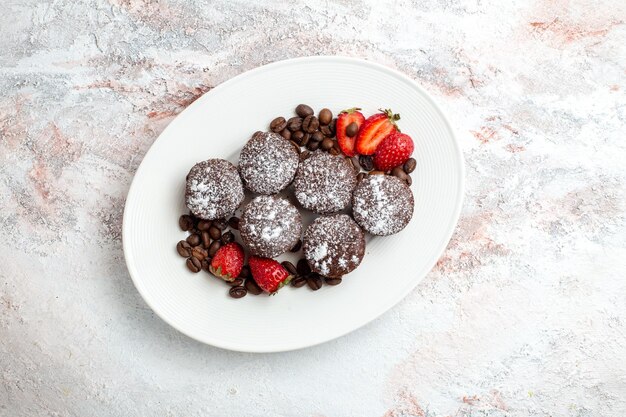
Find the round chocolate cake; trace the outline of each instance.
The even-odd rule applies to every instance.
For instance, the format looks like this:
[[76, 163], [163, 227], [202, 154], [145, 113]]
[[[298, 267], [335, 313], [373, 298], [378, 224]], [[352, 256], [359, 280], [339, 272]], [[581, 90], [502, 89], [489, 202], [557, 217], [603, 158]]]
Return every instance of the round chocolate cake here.
[[228, 161], [221, 159], [209, 159], [193, 166], [187, 176], [185, 196], [186, 205], [195, 216], [203, 219], [212, 220], [227, 216], [235, 212], [243, 200], [244, 196], [243, 186], [236, 167]]
[[349, 205], [353, 190], [356, 185], [356, 174], [352, 165], [343, 156], [320, 152], [316, 152], [300, 163], [294, 182], [295, 194], [297, 200], [304, 208], [320, 214], [328, 214], [342, 210]]
[[244, 244], [248, 246], [252, 254], [259, 256], [273, 258], [293, 248], [300, 238], [302, 230], [302, 221], [298, 210], [287, 200], [279, 197], [271, 196], [258, 196], [245, 207], [239, 223], [239, 231]]
[[343, 214], [336, 214], [327, 216], [320, 216], [306, 229], [303, 240], [303, 249], [304, 255], [313, 271], [327, 277], [336, 278], [353, 271], [360, 263], [364, 255], [365, 247], [365, 240], [363, 232], [350, 216]]
[[293, 179], [299, 163], [299, 156], [293, 145], [281, 136], [272, 132], [256, 132], [241, 150], [239, 161], [239, 170], [245, 187], [253, 192], [267, 195], [277, 193], [289, 185]]
[[411, 190], [405, 181], [393, 176], [385, 175], [368, 175], [361, 180], [354, 191], [352, 203], [354, 219], [364, 230], [374, 235], [384, 236], [400, 232], [409, 222], [413, 214], [414, 206], [414, 198]]

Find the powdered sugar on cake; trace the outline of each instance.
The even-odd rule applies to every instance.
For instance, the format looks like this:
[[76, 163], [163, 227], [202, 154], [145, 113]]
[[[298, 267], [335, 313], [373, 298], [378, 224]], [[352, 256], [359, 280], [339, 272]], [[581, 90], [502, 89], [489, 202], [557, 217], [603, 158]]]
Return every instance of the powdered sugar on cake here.
[[293, 179], [298, 167], [299, 157], [297, 152], [291, 143], [278, 134], [270, 132], [257, 132], [244, 146], [240, 154], [239, 169], [244, 184], [247, 189], [260, 194], [274, 194], [287, 187]]
[[302, 230], [302, 224], [301, 217], [297, 209], [285, 199], [273, 196], [258, 196], [246, 206], [241, 218], [239, 228], [242, 239], [249, 248], [252, 254], [265, 257], [275, 257], [292, 248], [300, 238]]
[[344, 209], [349, 205], [352, 193], [356, 184], [356, 175], [351, 165], [341, 156], [320, 152], [316, 152], [300, 164], [294, 181], [295, 195], [299, 203], [306, 209], [322, 214], [333, 213]]
[[187, 206], [193, 214], [200, 218], [212, 220], [232, 214], [242, 202], [244, 197], [243, 186], [236, 167], [231, 163], [222, 159], [210, 159], [194, 165], [187, 176], [186, 190], [185, 197]]
[[323, 216], [317, 218], [307, 229], [304, 235], [303, 244], [304, 255], [313, 271], [328, 277], [340, 277], [355, 269], [360, 263], [364, 255], [365, 243], [363, 232], [350, 216], [343, 214]]
[[357, 223], [367, 231], [375, 235], [388, 235], [399, 232], [408, 224], [413, 214], [414, 204], [413, 194], [405, 182], [393, 176], [379, 175], [371, 175], [362, 179], [357, 186], [353, 195], [353, 216]]

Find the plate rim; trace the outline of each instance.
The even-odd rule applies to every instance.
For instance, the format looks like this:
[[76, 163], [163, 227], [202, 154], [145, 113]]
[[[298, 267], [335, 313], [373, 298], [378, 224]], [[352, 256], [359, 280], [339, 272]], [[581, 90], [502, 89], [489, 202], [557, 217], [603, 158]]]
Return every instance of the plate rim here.
[[[434, 98], [416, 81], [398, 70], [379, 63], [360, 58], [330, 55], [317, 55], [285, 59], [262, 65], [241, 73], [223, 82], [212, 88], [176, 115], [153, 142], [143, 157], [137, 169], [134, 174], [125, 199], [122, 223], [122, 242], [124, 257], [127, 269], [135, 287], [143, 300], [160, 319], [179, 332], [196, 341], [225, 350], [249, 353], [272, 353], [293, 351], [319, 345], [344, 336], [357, 330], [379, 318], [405, 299], [417, 286], [434, 267], [448, 245], [453, 234], [458, 224], [465, 197], [465, 160], [456, 133], [447, 116]], [[144, 161], [157, 146], [159, 139], [174, 125], [176, 120], [185, 112], [192, 108], [200, 106], [200, 102], [216, 90], [220, 90], [241, 79], [255, 74], [262, 71], [271, 71], [273, 68], [311, 61], [330, 63], [349, 63], [372, 68], [389, 74], [409, 83], [420, 92], [442, 119], [445, 126], [451, 134], [459, 167], [459, 185], [457, 191], [457, 198], [452, 220], [449, 225], [441, 245], [425, 274], [415, 279], [414, 285], [410, 286], [384, 306], [379, 313], [354, 327], [330, 336], [326, 336], [315, 342], [295, 343], [279, 348], [259, 349], [227, 343], [223, 343], [219, 340], [198, 337], [178, 327], [156, 308], [145, 294], [140, 283], [136, 277], [139, 273], [132, 264], [131, 260], [129, 236], [131, 227], [126, 220], [130, 209], [128, 202], [132, 195], [136, 184], [137, 176], [141, 172]]]

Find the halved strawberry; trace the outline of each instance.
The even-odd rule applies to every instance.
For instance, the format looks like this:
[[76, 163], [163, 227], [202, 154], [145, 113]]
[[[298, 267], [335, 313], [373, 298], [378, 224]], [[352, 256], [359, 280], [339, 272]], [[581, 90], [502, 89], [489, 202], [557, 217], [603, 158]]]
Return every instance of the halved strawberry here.
[[351, 123], [356, 123], [358, 129], [362, 125], [365, 120], [365, 118], [358, 107], [341, 111], [337, 118], [336, 129], [336, 134], [337, 142], [342, 152], [347, 156], [351, 157], [356, 155], [355, 146], [356, 135], [349, 137], [346, 133], [346, 129]]
[[394, 131], [399, 130], [397, 127], [395, 122], [400, 119], [399, 114], [395, 114], [389, 109], [384, 110], [380, 109], [381, 113], [374, 114], [366, 119], [360, 129], [356, 141], [356, 152], [362, 155], [371, 155], [375, 153], [377, 147], [387, 135]]
[[280, 263], [273, 259], [255, 256], [251, 256], [248, 262], [252, 276], [259, 287], [268, 293], [273, 294], [277, 292], [282, 287], [290, 282], [292, 276]]
[[232, 242], [220, 248], [212, 259], [209, 269], [212, 274], [229, 282], [231, 282], [237, 278], [241, 271], [244, 263], [244, 252], [242, 246], [238, 243]]
[[390, 170], [397, 166], [403, 165], [410, 157], [414, 149], [414, 144], [412, 139], [406, 134], [396, 131], [389, 134], [378, 146], [373, 158], [374, 165], [377, 170], [384, 171]]

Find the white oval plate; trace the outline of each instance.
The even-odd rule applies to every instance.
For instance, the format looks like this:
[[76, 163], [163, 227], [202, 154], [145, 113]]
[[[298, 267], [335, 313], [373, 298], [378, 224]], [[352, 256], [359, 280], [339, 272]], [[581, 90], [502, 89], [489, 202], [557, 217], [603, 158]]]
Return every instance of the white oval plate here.
[[[223, 83], [202, 96], [173, 120], [148, 151], [135, 176], [127, 196], [123, 224], [123, 244], [128, 269], [136, 287], [149, 306], [165, 321], [183, 333], [201, 342], [227, 349], [252, 352], [277, 352], [307, 347], [345, 335], [371, 321], [392, 307], [411, 291], [430, 270], [446, 247], [458, 219], [463, 197], [464, 168], [462, 155], [452, 130], [445, 116], [429, 95], [413, 81], [397, 71], [362, 60], [338, 57], [309, 57], [278, 62], [249, 71]], [[176, 243], [187, 235], [178, 228], [178, 217], [187, 211], [184, 205], [184, 183], [187, 172], [196, 162], [214, 157], [226, 158], [236, 163], [240, 149], [253, 132], [266, 129], [270, 120], [279, 115], [290, 117], [298, 103], [310, 104], [317, 111], [325, 106], [334, 111], [360, 106], [367, 117], [379, 108], [390, 108], [401, 114], [400, 128], [415, 140], [414, 157], [417, 161], [412, 188], [416, 201], [413, 219], [405, 230], [391, 237], [369, 239], [364, 260], [358, 269], [347, 276], [339, 286], [325, 286], [317, 292], [304, 288], [285, 287], [275, 296], [248, 296], [237, 300], [228, 296], [228, 286], [205, 273], [191, 274], [174, 248]]]

